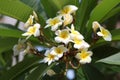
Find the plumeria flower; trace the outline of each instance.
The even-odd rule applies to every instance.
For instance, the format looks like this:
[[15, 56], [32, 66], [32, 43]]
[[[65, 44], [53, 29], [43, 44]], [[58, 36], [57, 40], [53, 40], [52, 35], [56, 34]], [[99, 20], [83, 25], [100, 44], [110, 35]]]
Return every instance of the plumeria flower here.
[[19, 39], [18, 42], [18, 44], [14, 45], [13, 48], [13, 52], [14, 56], [18, 56], [20, 53], [24, 53], [24, 51], [26, 47], [25, 40], [23, 39], [24, 40]]
[[58, 17], [48, 19], [46, 22], [48, 24], [44, 27], [46, 28], [51, 27], [52, 32], [53, 31], [55, 31], [59, 28], [58, 27], [62, 25], [62, 18], [61, 20], [62, 16], [56, 16]]
[[34, 16], [30, 15], [29, 19], [27, 21], [24, 26], [26, 29], [34, 24], [33, 23]]
[[75, 29], [74, 25], [72, 23], [71, 28], [72, 29], [67, 28], [69, 29], [71, 33], [70, 34], [71, 38], [74, 39], [76, 37], [80, 39], [84, 39], [83, 35], [81, 34], [76, 30]]
[[81, 64], [90, 63], [92, 59], [91, 58], [91, 57], [93, 53], [91, 51], [87, 51], [87, 49], [84, 49], [80, 52], [82, 53], [77, 53], [75, 57], [81, 61], [79, 61]]
[[45, 52], [45, 58], [43, 60], [44, 63], [47, 63], [48, 61], [48, 65], [49, 65], [53, 62], [59, 59], [56, 55], [52, 53], [52, 49], [48, 50]]
[[40, 27], [40, 24], [37, 23], [33, 25], [34, 26], [29, 27], [26, 33], [22, 34], [22, 36], [28, 36], [27, 39], [31, 36], [34, 35], [36, 37], [40, 35], [40, 29], [39, 31]]
[[79, 9], [75, 6], [73, 5], [68, 5], [66, 6], [61, 10], [57, 12], [61, 15], [67, 14], [71, 14], [75, 12], [77, 11], [75, 10]]
[[101, 25], [96, 21], [94, 21], [92, 25], [93, 30], [96, 34], [97, 29], [101, 27]]
[[63, 20], [64, 18], [63, 22], [63, 26], [65, 26], [72, 23], [73, 19], [73, 16], [69, 14], [65, 14], [64, 16], [63, 14]]
[[[16, 65], [17, 61], [19, 62], [23, 60], [25, 55], [26, 55], [26, 52], [25, 52], [27, 45], [25, 42], [27, 40], [21, 39], [19, 39], [18, 42], [18, 44], [14, 45], [13, 48], [13, 53], [12, 62], [12, 66]], [[18, 56], [18, 59], [16, 59], [16, 56]]]
[[74, 44], [74, 48], [78, 49], [89, 48], [91, 46], [89, 44], [82, 39], [78, 38], [79, 37], [74, 37], [73, 41], [72, 41]]
[[68, 29], [62, 29], [64, 30], [59, 30], [54, 33], [58, 36], [56, 38], [55, 36], [55, 41], [59, 43], [62, 42], [66, 44], [68, 44], [69, 41], [70, 43], [70, 34]]
[[113, 40], [112, 39], [112, 36], [110, 32], [106, 29], [104, 27], [100, 27], [100, 32], [97, 32], [98, 37], [99, 36], [102, 36], [104, 40], [109, 41]]
[[69, 50], [65, 47], [63, 46], [65, 45], [60, 45], [57, 47], [53, 47], [53, 52], [51, 53], [55, 54], [58, 58], [61, 58], [63, 55], [63, 53], [68, 51]]

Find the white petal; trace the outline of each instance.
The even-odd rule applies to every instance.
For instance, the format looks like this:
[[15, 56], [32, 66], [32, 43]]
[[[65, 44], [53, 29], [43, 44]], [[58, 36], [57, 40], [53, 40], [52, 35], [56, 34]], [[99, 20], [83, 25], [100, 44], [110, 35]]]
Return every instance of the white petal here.
[[45, 56], [49, 56], [48, 55], [50, 52], [50, 50], [46, 50], [45, 55]]
[[28, 36], [33, 35], [27, 32], [25, 33], [23, 33], [22, 36]]
[[54, 31], [56, 31], [58, 28], [58, 24], [57, 24], [53, 26], [51, 26], [51, 30]]
[[110, 33], [108, 36], [104, 37], [103, 38], [107, 41], [111, 41], [112, 39], [112, 35]]
[[64, 55], [62, 54], [61, 54], [56, 55], [60, 58]]
[[53, 62], [52, 61], [53, 60], [48, 61], [48, 65], [49, 65]]
[[86, 57], [88, 58], [82, 59], [80, 61], [81, 64], [90, 63], [91, 61], [91, 57]]
[[97, 32], [97, 35], [100, 36], [104, 36], [101, 32]]
[[43, 28], [47, 28], [51, 26], [50, 25], [47, 25]]
[[80, 59], [80, 53], [77, 53], [75, 57], [78, 59]]
[[61, 38], [59, 37], [55, 37], [55, 41], [58, 43], [62, 42], [61, 41]]
[[57, 35], [59, 35], [61, 31], [59, 30], [58, 30], [54, 33]]

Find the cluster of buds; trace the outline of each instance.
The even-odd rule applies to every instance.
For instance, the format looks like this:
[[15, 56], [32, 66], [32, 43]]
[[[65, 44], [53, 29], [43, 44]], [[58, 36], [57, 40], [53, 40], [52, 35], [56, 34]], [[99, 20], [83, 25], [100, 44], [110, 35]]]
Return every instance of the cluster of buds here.
[[[48, 28], [50, 27], [51, 29], [55, 34], [56, 35], [54, 39], [57, 45], [52, 47], [47, 50], [46, 51], [44, 55], [44, 60], [43, 58], [42, 62], [47, 63], [48, 63], [49, 66], [52, 62], [58, 61], [57, 62], [62, 60], [68, 62], [72, 62], [73, 57], [76, 58], [79, 63], [82, 64], [90, 63], [92, 59], [91, 60], [92, 53], [93, 55], [92, 51], [89, 51], [90, 44], [89, 44], [84, 40], [84, 36], [78, 31], [75, 29], [74, 24], [74, 18], [75, 12], [76, 12], [78, 8], [76, 6], [72, 5], [68, 5], [64, 7], [59, 11], [57, 12], [57, 16], [53, 18], [46, 20], [46, 24], [48, 24], [43, 28]], [[41, 35], [40, 33], [41, 29], [40, 28], [40, 24], [33, 21], [34, 17], [34, 16], [31, 15], [27, 22], [25, 24], [26, 29], [27, 27], [27, 31], [23, 34], [21, 35], [26, 36], [28, 36], [27, 39], [31, 36], [33, 35], [33, 36], [37, 37]], [[101, 26], [100, 25], [97, 21], [93, 22], [93, 29], [96, 35], [101, 36], [107, 41], [111, 41], [112, 39], [111, 33], [108, 30]], [[99, 30], [101, 31], [97, 32], [99, 28]]]

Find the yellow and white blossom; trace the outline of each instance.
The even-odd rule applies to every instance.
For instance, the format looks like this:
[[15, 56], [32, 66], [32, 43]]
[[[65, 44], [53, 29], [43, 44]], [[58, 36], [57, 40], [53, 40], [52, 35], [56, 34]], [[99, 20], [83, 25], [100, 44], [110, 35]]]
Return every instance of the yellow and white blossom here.
[[72, 23], [73, 21], [73, 16], [70, 14], [67, 14], [63, 15], [63, 26], [65, 26]]
[[52, 32], [53, 31], [55, 31], [59, 28], [58, 27], [62, 25], [62, 18], [61, 20], [62, 16], [56, 16], [58, 17], [48, 19], [46, 22], [48, 24], [44, 27], [46, 28], [51, 27]]
[[67, 28], [69, 29], [71, 33], [70, 32], [71, 39], [77, 38], [76, 37], [80, 39], [84, 39], [83, 35], [81, 34], [76, 30], [75, 29], [74, 25], [72, 23], [71, 28], [72, 29]]
[[75, 12], [78, 8], [76, 6], [72, 5], [68, 5], [64, 7], [63, 8], [63, 9], [57, 12], [61, 15], [68, 14], [71, 14]]
[[25, 28], [26, 29], [34, 24], [33, 23], [34, 16], [30, 15], [29, 19], [27, 21], [24, 26]]
[[110, 32], [106, 29], [104, 27], [100, 27], [100, 31], [98, 32], [97, 33], [98, 36], [102, 36], [104, 40], [109, 41], [113, 40], [112, 39], [112, 36]]
[[96, 32], [98, 28], [102, 27], [101, 26], [97, 21], [94, 21], [92, 25], [93, 31]]
[[55, 36], [55, 41], [59, 43], [61, 42], [67, 44], [68, 44], [69, 41], [70, 43], [70, 34], [68, 29], [62, 29], [64, 30], [59, 30], [54, 33], [58, 36], [56, 38]]
[[75, 57], [81, 61], [79, 61], [81, 64], [90, 63], [92, 59], [91, 58], [91, 57], [93, 53], [91, 51], [87, 51], [87, 49], [84, 49], [80, 52], [82, 53], [77, 53]]
[[29, 36], [26, 38], [28, 38], [33, 35], [36, 37], [40, 35], [40, 29], [39, 31], [40, 27], [40, 24], [37, 23], [32, 26], [28, 28], [27, 33], [26, 31], [23, 35], [22, 33], [22, 36]]
[[45, 57], [42, 62], [47, 63], [47, 61], [49, 66], [52, 62], [53, 62], [59, 59], [56, 55], [52, 53], [52, 49], [48, 50], [45, 52]]
[[69, 50], [65, 47], [63, 46], [65, 45], [60, 45], [57, 47], [53, 47], [53, 52], [51, 53], [55, 54], [58, 58], [61, 58], [63, 55], [63, 53], [68, 51]]
[[89, 48], [91, 46], [89, 44], [82, 39], [78, 38], [79, 37], [74, 37], [73, 41], [72, 41], [74, 44], [74, 48], [78, 49]]

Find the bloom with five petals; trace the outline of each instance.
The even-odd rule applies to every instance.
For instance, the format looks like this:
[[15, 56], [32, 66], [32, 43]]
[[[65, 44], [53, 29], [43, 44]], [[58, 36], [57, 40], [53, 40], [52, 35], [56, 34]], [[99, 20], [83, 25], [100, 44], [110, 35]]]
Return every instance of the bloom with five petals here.
[[58, 17], [48, 19], [46, 22], [48, 24], [44, 27], [46, 28], [51, 27], [52, 32], [53, 31], [55, 31], [59, 28], [58, 27], [62, 25], [62, 16], [56, 16]]
[[47, 61], [49, 66], [52, 62], [53, 62], [59, 59], [53, 52], [52, 54], [52, 49], [48, 50], [45, 52], [45, 57], [42, 62], [47, 63]]
[[27, 29], [27, 32], [23, 33], [22, 36], [28, 36], [27, 39], [31, 36], [34, 35], [36, 37], [40, 35], [40, 29], [39, 31], [40, 27], [40, 24], [37, 23]]
[[70, 43], [70, 34], [68, 29], [62, 29], [64, 30], [59, 30], [54, 33], [58, 36], [56, 38], [55, 36], [55, 41], [59, 43], [62, 42], [66, 44], [68, 44], [69, 41]]
[[63, 46], [65, 45], [60, 45], [57, 47], [53, 47], [53, 52], [51, 53], [55, 54], [58, 58], [61, 58], [63, 55], [63, 53], [68, 51], [69, 50], [65, 47]]
[[81, 61], [78, 61], [82, 64], [89, 63], [91, 62], [91, 57], [93, 53], [91, 51], [87, 51], [87, 49], [84, 49], [80, 52], [82, 53], [77, 53], [75, 57]]

